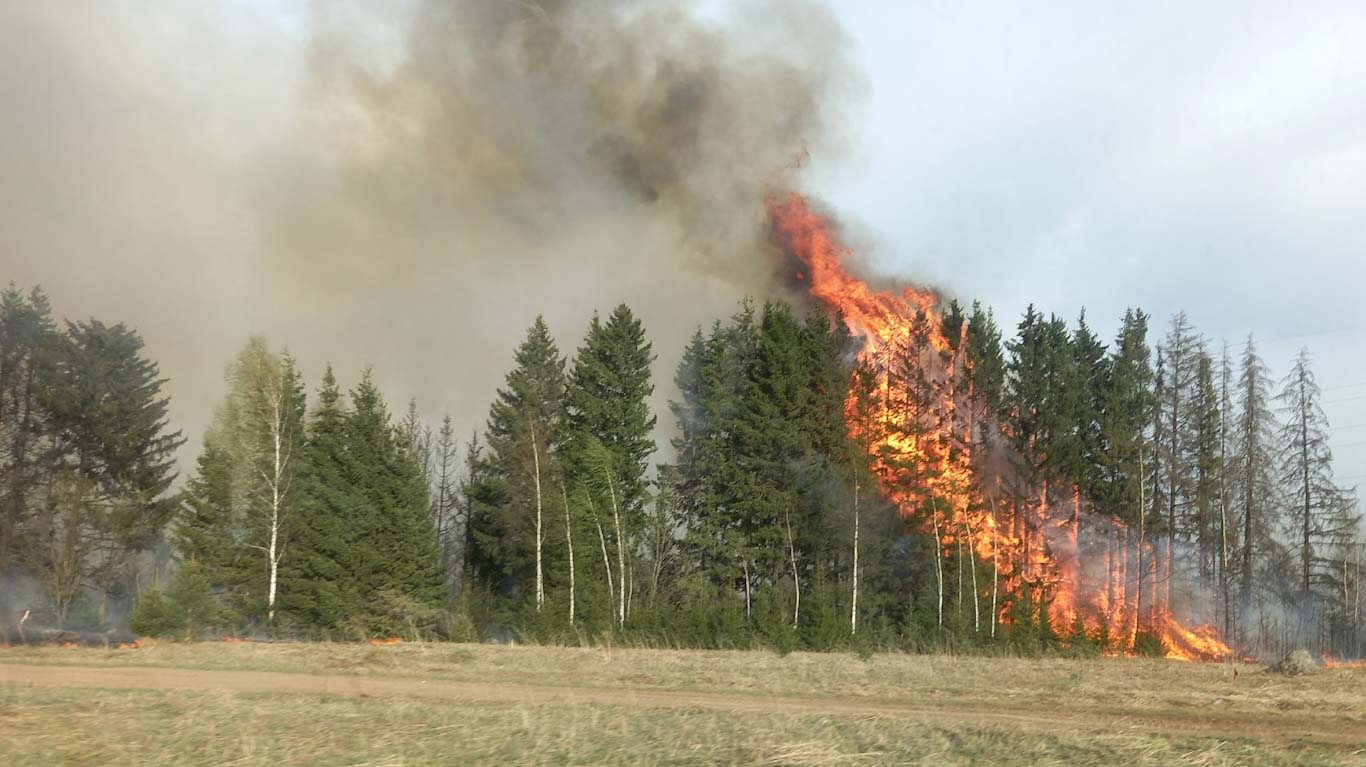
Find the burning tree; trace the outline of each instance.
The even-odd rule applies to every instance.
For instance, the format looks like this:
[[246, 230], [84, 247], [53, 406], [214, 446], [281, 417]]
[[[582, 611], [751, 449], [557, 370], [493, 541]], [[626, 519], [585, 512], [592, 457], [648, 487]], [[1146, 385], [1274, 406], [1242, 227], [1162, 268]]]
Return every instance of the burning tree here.
[[[1006, 598], [993, 602], [991, 623], [1035, 621], [1045, 629], [1071, 626], [1074, 636], [1101, 636], [1119, 649], [1131, 648], [1142, 632], [1159, 637], [1171, 658], [1218, 657], [1229, 653], [1211, 626], [1189, 629], [1178, 620], [1169, 585], [1172, 578], [1170, 530], [1152, 529], [1146, 507], [1144, 453], [1151, 450], [1141, 433], [1149, 415], [1140, 401], [1120, 452], [1139, 451], [1137, 472], [1123, 460], [1104, 463], [1084, 454], [1099, 451], [1106, 428], [1116, 437], [1120, 424], [1103, 422], [1096, 408], [1108, 394], [1099, 379], [1099, 347], [1083, 323], [1074, 336], [1058, 318], [1044, 318], [1030, 307], [1013, 342], [1004, 407], [981, 408], [983, 394], [973, 376], [983, 361], [982, 353], [963, 354], [974, 332], [954, 303], [946, 307], [938, 292], [910, 286], [899, 292], [874, 289], [850, 273], [844, 263], [849, 253], [837, 240], [828, 221], [813, 211], [805, 198], [792, 193], [767, 201], [776, 239], [797, 261], [811, 295], [862, 341], [858, 359], [872, 374], [879, 397], [873, 408], [851, 389], [846, 415], [848, 433], [868, 448], [868, 459], [881, 490], [897, 505], [907, 523], [934, 536], [938, 622], [944, 615], [945, 561], [965, 551], [975, 573], [978, 560], [992, 566], [994, 596], [998, 581]], [[1111, 511], [1123, 506], [1125, 490], [1138, 490], [1135, 514], [1103, 513], [1083, 492], [1098, 489], [1107, 470], [1120, 496], [1108, 498]], [[1121, 385], [1142, 387], [1141, 373], [1135, 373], [1135, 328], [1127, 327], [1120, 348]], [[1106, 467], [1097, 476], [1086, 476], [1085, 461]], [[976, 336], [989, 335], [993, 328], [984, 325]]]

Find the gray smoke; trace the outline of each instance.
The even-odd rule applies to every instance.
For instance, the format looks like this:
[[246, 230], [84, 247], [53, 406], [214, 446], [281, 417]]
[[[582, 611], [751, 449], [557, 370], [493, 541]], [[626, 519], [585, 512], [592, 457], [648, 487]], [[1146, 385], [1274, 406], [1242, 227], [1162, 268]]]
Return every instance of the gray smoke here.
[[449, 409], [464, 432], [477, 427], [527, 325], [544, 312], [567, 354], [577, 345], [591, 313], [627, 301], [642, 315], [659, 352], [657, 408], [662, 415], [677, 354], [694, 326], [731, 313], [740, 297], [777, 291], [762, 202], [765, 192], [790, 184], [799, 160], [826, 161], [840, 151], [843, 116], [862, 90], [846, 59], [846, 41], [830, 14], [816, 3], [669, 3], [623, 0], [472, 0], [394, 4], [285, 2], [248, 3], [8, 3], [0, 16], [0, 163], [9, 178], [0, 188], [1, 278], [46, 285], [60, 313], [128, 321], [142, 330], [170, 383], [175, 423], [188, 429], [192, 452], [222, 390], [222, 369], [249, 334], [259, 332], [297, 354], [313, 382], [328, 360], [347, 384], [369, 363], [396, 409], [412, 394], [431, 417]]

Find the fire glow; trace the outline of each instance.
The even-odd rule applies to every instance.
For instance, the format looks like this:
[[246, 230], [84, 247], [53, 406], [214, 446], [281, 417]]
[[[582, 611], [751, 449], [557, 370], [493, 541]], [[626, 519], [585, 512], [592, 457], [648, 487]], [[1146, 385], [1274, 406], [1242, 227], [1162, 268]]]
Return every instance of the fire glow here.
[[[806, 197], [791, 193], [765, 201], [778, 243], [801, 263], [810, 294], [862, 341], [858, 361], [876, 378], [874, 403], [863, 402], [852, 386], [846, 401], [846, 422], [850, 435], [869, 450], [871, 468], [886, 496], [898, 506], [904, 519], [933, 535], [944, 557], [966, 554], [996, 575], [1004, 593], [991, 592], [991, 628], [1010, 621], [1009, 602], [1028, 589], [1048, 604], [1049, 624], [1064, 631], [1080, 626], [1122, 652], [1131, 651], [1140, 631], [1160, 638], [1168, 658], [1184, 660], [1215, 659], [1231, 655], [1214, 626], [1185, 627], [1173, 616], [1170, 552], [1163, 553], [1117, 520], [1082, 513], [1081, 492], [1051, 493], [1047, 486], [1030, 491], [1027, 503], [1001, 495], [1001, 476], [989, 476], [987, 456], [978, 456], [981, 430], [994, 429], [993, 420], [960, 417], [972, 392], [956, 391], [965, 365], [962, 343], [951, 343], [942, 331], [941, 296], [933, 290], [909, 287], [900, 292], [876, 290], [850, 273], [845, 263], [851, 252], [838, 241], [828, 221], [812, 210]], [[893, 385], [894, 357], [904, 366], [907, 347], [917, 349], [916, 363], [934, 395], [930, 403], [912, 401], [906, 386]], [[997, 489], [991, 498], [981, 491], [988, 485]]]

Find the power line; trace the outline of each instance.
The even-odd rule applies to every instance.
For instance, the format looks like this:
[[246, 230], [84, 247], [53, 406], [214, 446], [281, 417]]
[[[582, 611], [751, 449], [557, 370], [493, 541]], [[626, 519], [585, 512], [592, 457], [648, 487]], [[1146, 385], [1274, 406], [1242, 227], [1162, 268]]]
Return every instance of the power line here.
[[1321, 402], [1322, 405], [1329, 405], [1362, 400], [1366, 400], [1366, 394], [1357, 396]]
[[1279, 342], [1303, 338], [1309, 338], [1330, 335], [1334, 335], [1348, 332], [1366, 330], [1366, 325], [1355, 325], [1325, 330], [1285, 335], [1259, 339], [1254, 336], [1254, 341], [1262, 344]]

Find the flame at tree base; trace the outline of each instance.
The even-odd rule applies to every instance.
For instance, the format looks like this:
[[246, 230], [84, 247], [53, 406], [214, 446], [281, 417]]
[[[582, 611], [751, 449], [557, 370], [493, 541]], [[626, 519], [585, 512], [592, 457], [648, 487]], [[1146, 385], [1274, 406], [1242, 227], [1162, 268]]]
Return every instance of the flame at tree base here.
[[1046, 484], [1029, 493], [1004, 498], [1000, 486], [1009, 479], [984, 467], [1009, 463], [983, 453], [981, 436], [1000, 432], [992, 417], [975, 413], [970, 385], [964, 385], [966, 324], [946, 329], [938, 292], [909, 285], [900, 291], [877, 290], [851, 274], [845, 264], [851, 252], [840, 243], [828, 220], [813, 211], [806, 197], [792, 193], [765, 200], [777, 243], [798, 261], [810, 294], [862, 341], [858, 375], [846, 398], [845, 419], [849, 436], [867, 450], [870, 467], [886, 497], [896, 504], [907, 523], [933, 534], [942, 557], [962, 556], [964, 546], [977, 565], [990, 569], [1008, 594], [990, 620], [1009, 625], [1022, 605], [1036, 604], [1039, 619], [1058, 629], [1101, 639], [1109, 646], [1130, 653], [1144, 634], [1157, 638], [1169, 659], [1212, 660], [1232, 655], [1212, 624], [1188, 629], [1172, 615], [1171, 557], [1117, 520], [1083, 512], [1081, 491], [1069, 487], [1062, 503]]

